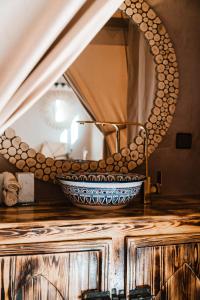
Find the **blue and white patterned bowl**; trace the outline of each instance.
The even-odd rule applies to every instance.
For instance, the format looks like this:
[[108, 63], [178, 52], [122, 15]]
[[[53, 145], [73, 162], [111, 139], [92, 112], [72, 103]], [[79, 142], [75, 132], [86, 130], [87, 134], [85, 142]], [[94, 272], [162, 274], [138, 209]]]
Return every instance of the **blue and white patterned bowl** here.
[[93, 173], [75, 174], [71, 173], [64, 176], [59, 174], [56, 178], [61, 185], [62, 189], [65, 194], [71, 201], [76, 206], [88, 209], [118, 209], [124, 207], [140, 192], [142, 184], [145, 178], [145, 176], [137, 174], [127, 174]]

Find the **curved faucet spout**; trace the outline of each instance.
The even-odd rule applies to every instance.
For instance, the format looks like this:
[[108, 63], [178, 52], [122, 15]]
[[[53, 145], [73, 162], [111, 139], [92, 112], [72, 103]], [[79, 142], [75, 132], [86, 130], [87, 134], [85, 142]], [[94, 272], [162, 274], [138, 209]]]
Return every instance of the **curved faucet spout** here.
[[149, 174], [148, 165], [148, 132], [144, 125], [145, 124], [143, 124], [139, 122], [120, 122], [102, 121], [89, 121], [83, 120], [85, 121], [77, 121], [78, 123], [83, 125], [86, 124], [92, 124], [106, 126], [104, 125], [109, 125], [114, 127], [116, 132], [116, 151], [117, 153], [120, 152], [120, 128], [121, 126], [125, 126], [127, 127], [129, 125], [141, 127], [144, 131], [145, 132], [144, 145], [145, 164], [145, 174], [148, 179]]
[[78, 121], [76, 122], [82, 125], [87, 124], [92, 124], [104, 126], [109, 125], [114, 127], [115, 128], [116, 136], [116, 152], [118, 153], [120, 150], [120, 131], [119, 127], [116, 123], [112, 122], [96, 121]]

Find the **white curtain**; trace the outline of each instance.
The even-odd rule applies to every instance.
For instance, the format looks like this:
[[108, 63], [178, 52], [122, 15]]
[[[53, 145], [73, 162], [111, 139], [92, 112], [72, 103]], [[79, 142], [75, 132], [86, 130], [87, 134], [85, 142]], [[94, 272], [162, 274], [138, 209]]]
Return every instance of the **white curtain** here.
[[0, 54], [0, 134], [13, 123], [35, 103], [66, 70], [79, 55], [96, 34], [112, 15], [123, 1], [121, 0], [51, 0], [8, 0], [0, 2], [0, 35], [1, 39]]

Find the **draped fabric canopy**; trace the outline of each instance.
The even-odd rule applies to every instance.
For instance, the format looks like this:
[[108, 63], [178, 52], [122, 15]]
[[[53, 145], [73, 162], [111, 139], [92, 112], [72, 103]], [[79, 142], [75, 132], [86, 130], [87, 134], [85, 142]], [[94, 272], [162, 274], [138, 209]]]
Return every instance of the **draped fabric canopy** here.
[[[102, 121], [124, 122], [128, 121], [145, 123], [147, 120], [153, 105], [153, 101], [155, 88], [155, 64], [143, 34], [131, 20], [124, 32], [124, 27], [114, 28], [104, 27], [66, 72], [66, 77], [67, 75], [81, 97], [84, 104], [95, 120]], [[131, 127], [121, 130], [121, 148], [126, 146], [132, 141], [137, 131], [136, 128]], [[107, 136], [110, 129], [103, 128], [111, 153], [115, 152], [115, 134]]]
[[120, 0], [100, 0], [96, 1], [90, 0], [36, 0], [32, 1], [28, 0], [7, 0], [0, 3], [0, 13], [1, 19], [0, 34], [1, 38], [0, 55], [0, 127], [1, 133], [14, 122], [37, 101], [64, 72], [73, 62], [120, 5], [124, 1]]

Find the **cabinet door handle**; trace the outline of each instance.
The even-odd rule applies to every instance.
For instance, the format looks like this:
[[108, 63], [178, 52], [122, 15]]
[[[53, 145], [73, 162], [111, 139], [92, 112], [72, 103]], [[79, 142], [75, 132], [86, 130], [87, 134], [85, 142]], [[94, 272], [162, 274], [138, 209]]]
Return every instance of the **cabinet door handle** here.
[[[120, 290], [118, 294], [115, 289], [112, 290], [112, 294], [111, 296], [109, 291], [103, 292], [101, 292], [97, 290], [92, 290], [86, 291], [82, 293], [82, 300], [125, 300], [127, 299], [125, 294], [124, 291], [125, 290]], [[146, 285], [142, 285], [144, 286], [138, 286], [134, 289], [129, 291], [129, 300], [152, 300], [153, 298], [153, 296], [151, 294], [151, 290], [150, 286]]]
[[91, 290], [87, 291], [82, 294], [82, 300], [126, 300], [126, 295], [124, 294], [124, 290], [120, 290], [118, 294], [116, 290], [117, 289], [112, 289], [112, 294], [111, 296], [109, 291], [105, 292], [101, 292], [97, 290]]
[[151, 290], [150, 286], [146, 285], [142, 285], [144, 286], [136, 286], [136, 288], [132, 290], [130, 290], [129, 295], [129, 300], [137, 300], [135, 299], [142, 300], [149, 300], [153, 299], [153, 296], [151, 294]]
[[105, 292], [101, 292], [97, 290], [88, 290], [90, 291], [83, 292], [82, 295], [82, 300], [111, 300], [110, 296], [110, 292], [109, 291]]

